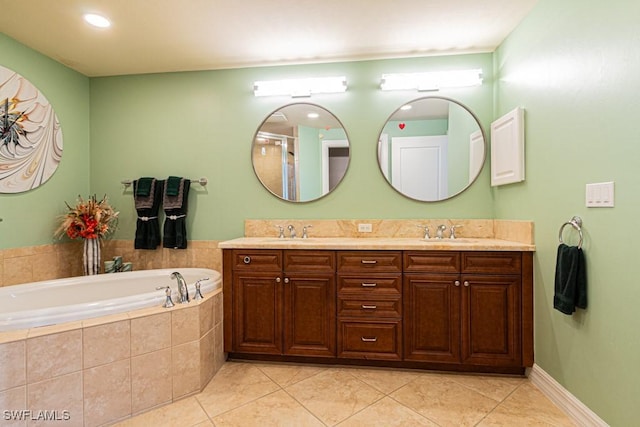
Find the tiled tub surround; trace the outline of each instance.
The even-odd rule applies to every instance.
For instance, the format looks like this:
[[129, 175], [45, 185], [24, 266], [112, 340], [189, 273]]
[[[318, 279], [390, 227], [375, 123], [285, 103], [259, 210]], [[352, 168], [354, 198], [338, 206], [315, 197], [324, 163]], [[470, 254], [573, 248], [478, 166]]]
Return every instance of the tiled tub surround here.
[[[5, 286], [77, 276], [82, 276], [82, 241], [73, 241], [71, 242], [0, 250], [0, 286]], [[102, 257], [103, 261], [109, 260], [118, 255], [122, 256], [124, 261], [133, 263], [133, 270], [145, 270], [177, 267], [182, 268], [190, 267], [205, 268], [222, 271], [221, 255], [217, 241], [189, 241], [187, 249], [183, 250], [160, 248], [153, 250], [135, 250], [133, 240], [107, 240], [103, 242]]]
[[[205, 295], [204, 299], [186, 304], [178, 304], [173, 308], [153, 307], [100, 318], [24, 330], [0, 333], [0, 408], [8, 410], [30, 410], [32, 415], [42, 411], [57, 411], [60, 416], [67, 410], [70, 418], [64, 426], [95, 426], [114, 422], [200, 392], [224, 363], [222, 316], [222, 291], [218, 290]], [[4, 424], [20, 426], [31, 425], [23, 421]]]

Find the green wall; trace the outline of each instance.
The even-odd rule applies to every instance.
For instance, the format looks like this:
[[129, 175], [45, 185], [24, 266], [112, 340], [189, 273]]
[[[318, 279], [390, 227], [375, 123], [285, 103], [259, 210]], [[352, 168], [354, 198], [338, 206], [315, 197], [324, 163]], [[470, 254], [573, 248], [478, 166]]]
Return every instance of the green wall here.
[[[190, 238], [198, 240], [223, 240], [243, 235], [244, 218], [493, 218], [488, 168], [483, 171], [483, 177], [462, 195], [442, 203], [428, 204], [413, 201], [400, 196], [384, 179], [377, 165], [377, 142], [382, 126], [393, 111], [419, 94], [412, 92], [383, 92], [378, 89], [381, 73], [460, 68], [483, 68], [488, 76], [493, 75], [492, 54], [469, 55], [227, 70], [98, 78], [91, 79], [91, 190], [99, 194], [107, 193], [121, 213], [118, 238], [132, 238], [136, 226], [131, 189], [124, 190], [120, 180], [148, 176], [162, 178], [173, 175], [195, 178], [206, 176], [210, 183], [206, 187], [192, 186], [187, 224]], [[326, 108], [338, 117], [349, 137], [352, 157], [346, 177], [332, 194], [314, 202], [295, 204], [277, 199], [264, 189], [253, 173], [251, 162], [251, 142], [256, 129], [270, 112], [294, 101], [289, 97], [253, 97], [252, 88], [254, 80], [335, 75], [345, 75], [349, 84], [348, 92], [314, 97], [310, 101]], [[478, 114], [485, 127], [492, 119], [493, 83], [488, 77], [481, 87], [452, 89], [438, 94], [458, 99]]]
[[62, 127], [63, 137], [63, 155], [62, 160], [53, 176], [41, 186], [27, 192], [11, 194], [0, 194], [0, 218], [4, 218], [0, 225], [0, 249], [46, 244], [58, 240], [53, 238], [53, 233], [57, 227], [56, 217], [65, 210], [64, 200], [73, 203], [79, 194], [87, 197], [90, 189], [89, 180], [89, 110], [90, 106], [89, 93], [89, 78], [69, 69], [61, 64], [32, 50], [0, 33], [0, 65], [15, 71], [27, 79], [43, 93], [53, 107]]
[[[495, 53], [495, 71], [499, 76], [495, 107], [497, 117], [520, 105], [526, 112], [526, 182], [496, 188], [494, 192], [497, 218], [534, 219], [537, 252], [535, 258], [535, 362], [612, 426], [638, 425], [640, 418], [640, 372], [640, 345], [638, 308], [640, 289], [633, 267], [638, 260], [636, 227], [640, 212], [640, 174], [637, 169], [640, 158], [640, 57], [639, 2], [558, 0], [541, 0], [531, 13]], [[589, 304], [587, 309], [568, 317], [553, 309], [554, 271], [559, 227], [574, 215], [580, 215], [584, 222]], [[615, 208], [585, 208], [585, 183], [615, 181]]]

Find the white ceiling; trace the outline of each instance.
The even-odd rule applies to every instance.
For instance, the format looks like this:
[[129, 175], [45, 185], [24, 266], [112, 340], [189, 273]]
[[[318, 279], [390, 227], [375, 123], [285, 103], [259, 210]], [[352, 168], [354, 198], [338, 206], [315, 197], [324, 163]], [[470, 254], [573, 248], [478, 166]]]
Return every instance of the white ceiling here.
[[[228, 68], [451, 54], [493, 51], [532, 8], [538, 0], [234, 0], [0, 0], [0, 26], [6, 35], [88, 76], [98, 76]], [[82, 15], [89, 12], [103, 14], [112, 20], [110, 29], [93, 29], [82, 20]]]

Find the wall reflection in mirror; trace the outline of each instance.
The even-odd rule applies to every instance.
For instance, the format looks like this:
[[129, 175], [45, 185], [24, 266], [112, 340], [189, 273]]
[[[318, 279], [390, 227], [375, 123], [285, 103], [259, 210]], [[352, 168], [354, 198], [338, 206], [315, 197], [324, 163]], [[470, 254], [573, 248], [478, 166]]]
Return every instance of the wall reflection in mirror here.
[[329, 193], [341, 182], [348, 168], [350, 148], [347, 135], [340, 121], [330, 112], [324, 108], [310, 103], [295, 103], [280, 108], [269, 115], [260, 125], [254, 137], [252, 152], [252, 163], [256, 175], [265, 188], [281, 199], [294, 202], [306, 202], [318, 199]]
[[479, 175], [486, 157], [485, 138], [479, 122], [473, 113], [457, 101], [440, 97], [423, 97], [410, 102], [402, 106], [391, 115], [379, 135], [378, 158], [380, 168], [384, 176], [394, 189], [409, 198], [421, 201], [440, 201], [453, 197], [468, 188]]

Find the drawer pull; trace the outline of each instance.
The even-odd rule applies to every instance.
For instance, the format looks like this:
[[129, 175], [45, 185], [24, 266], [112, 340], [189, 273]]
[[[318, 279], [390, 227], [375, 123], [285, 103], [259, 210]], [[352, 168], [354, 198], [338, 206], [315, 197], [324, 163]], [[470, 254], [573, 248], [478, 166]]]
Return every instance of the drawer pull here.
[[363, 305], [365, 304], [361, 305], [361, 308], [364, 309], [373, 309], [373, 310], [377, 309], [377, 306], [375, 305]]
[[361, 263], [364, 264], [377, 264], [377, 260], [361, 260]]
[[251, 262], [251, 257], [249, 256], [245, 256], [243, 259], [244, 264], [250, 264]]
[[370, 337], [372, 338], [365, 337], [361, 337], [361, 340], [364, 342], [377, 342], [377, 337]]
[[361, 286], [364, 287], [376, 287], [377, 285], [377, 283], [362, 283]]

